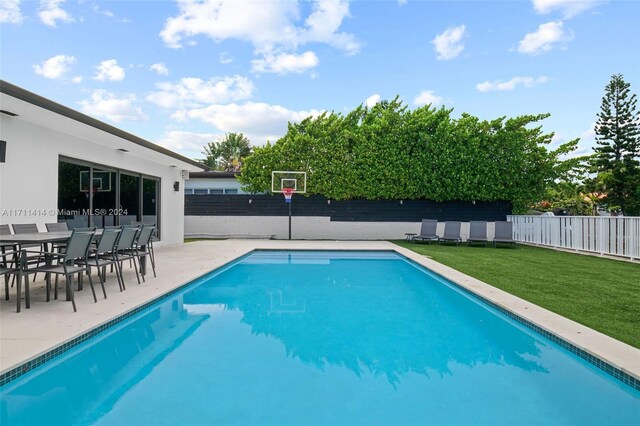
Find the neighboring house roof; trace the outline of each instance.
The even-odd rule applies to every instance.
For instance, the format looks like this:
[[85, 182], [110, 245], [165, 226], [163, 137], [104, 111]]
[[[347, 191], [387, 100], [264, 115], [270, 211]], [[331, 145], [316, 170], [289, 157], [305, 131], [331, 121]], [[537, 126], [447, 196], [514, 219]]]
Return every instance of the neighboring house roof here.
[[0, 79], [0, 92], [7, 95], [79, 122], [146, 148], [157, 152], [189, 164], [203, 170], [207, 170], [207, 167], [194, 160], [181, 155], [127, 132], [108, 124], [48, 99], [5, 81]]
[[225, 179], [234, 178], [241, 173], [239, 172], [235, 172], [213, 171], [207, 171], [203, 172], [192, 172], [188, 175], [190, 179], [222, 179], [227, 178]]

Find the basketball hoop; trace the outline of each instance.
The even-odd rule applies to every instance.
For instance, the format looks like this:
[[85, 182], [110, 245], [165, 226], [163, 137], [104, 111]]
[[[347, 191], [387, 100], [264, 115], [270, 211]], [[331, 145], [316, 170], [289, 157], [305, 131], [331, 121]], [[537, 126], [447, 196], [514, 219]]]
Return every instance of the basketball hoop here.
[[285, 198], [286, 203], [291, 203], [292, 196], [294, 191], [294, 188], [290, 187], [292, 188], [282, 188], [282, 192]]

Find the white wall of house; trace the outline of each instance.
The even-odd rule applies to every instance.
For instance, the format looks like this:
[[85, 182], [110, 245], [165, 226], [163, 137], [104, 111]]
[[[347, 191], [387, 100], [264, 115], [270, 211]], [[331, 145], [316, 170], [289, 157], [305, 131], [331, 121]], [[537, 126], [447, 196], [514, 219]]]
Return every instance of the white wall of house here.
[[[189, 171], [199, 171], [198, 167], [74, 120], [7, 95], [3, 93], [0, 102], [2, 109], [18, 113], [18, 117], [10, 117], [0, 113], [0, 139], [7, 141], [6, 161], [0, 164], [0, 224], [25, 223], [37, 223], [41, 231], [45, 231], [45, 223], [57, 222], [58, 167], [59, 157], [63, 156], [160, 178], [160, 216], [161, 244], [181, 243], [183, 239], [184, 215], [184, 184]], [[180, 182], [180, 191], [174, 191], [174, 182]], [[125, 148], [128, 152], [119, 151]]]
[[229, 190], [233, 190], [237, 191], [237, 194], [246, 194], [246, 192], [242, 191], [240, 182], [238, 182], [236, 178], [215, 178], [211, 179], [203, 178], [188, 179], [185, 185], [185, 189], [189, 190], [194, 189], [222, 190], [226, 191]]

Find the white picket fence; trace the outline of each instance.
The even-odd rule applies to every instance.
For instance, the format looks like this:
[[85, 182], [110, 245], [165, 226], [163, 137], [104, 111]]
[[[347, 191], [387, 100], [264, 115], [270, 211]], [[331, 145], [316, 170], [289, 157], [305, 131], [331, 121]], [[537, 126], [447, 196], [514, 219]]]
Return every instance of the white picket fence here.
[[611, 217], [589, 216], [547, 216], [509, 215], [506, 219], [513, 223], [513, 237], [516, 241], [535, 244], [595, 253], [625, 257], [635, 260], [640, 259], [640, 217]]

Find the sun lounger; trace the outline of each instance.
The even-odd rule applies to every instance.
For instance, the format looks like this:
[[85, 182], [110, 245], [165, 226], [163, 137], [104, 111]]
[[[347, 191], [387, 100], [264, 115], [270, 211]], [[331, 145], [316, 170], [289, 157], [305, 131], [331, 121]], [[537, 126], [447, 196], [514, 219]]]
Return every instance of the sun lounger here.
[[512, 222], [496, 221], [495, 224], [495, 236], [493, 242], [494, 248], [498, 242], [499, 243], [512, 244], [515, 248], [515, 240], [513, 240], [513, 226]]
[[420, 233], [419, 235], [413, 236], [412, 241], [429, 241], [429, 243], [434, 240], [437, 241], [440, 239], [436, 233], [437, 225], [437, 220], [423, 219], [422, 222]]
[[485, 247], [488, 243], [487, 234], [487, 221], [470, 221], [470, 232], [469, 236], [467, 240], [468, 246], [472, 243], [484, 243]]
[[445, 224], [444, 235], [439, 240], [439, 242], [455, 242], [457, 246], [462, 240], [460, 230], [461, 228], [461, 222], [457, 221], [446, 221]]

